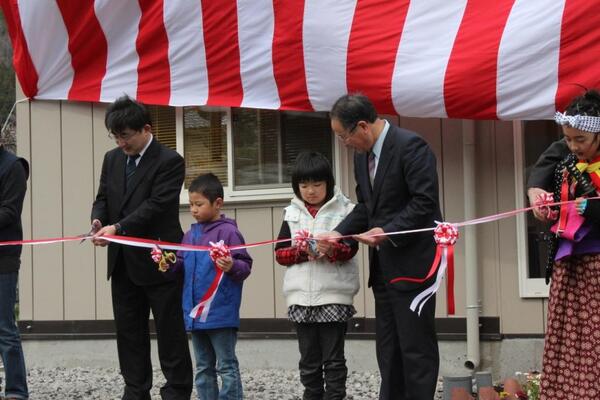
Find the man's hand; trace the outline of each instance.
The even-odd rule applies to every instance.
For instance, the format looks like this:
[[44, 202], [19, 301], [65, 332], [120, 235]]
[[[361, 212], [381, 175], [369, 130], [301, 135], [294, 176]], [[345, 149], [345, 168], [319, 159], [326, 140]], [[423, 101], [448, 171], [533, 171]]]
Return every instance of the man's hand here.
[[95, 218], [92, 222], [91, 227], [90, 234], [93, 234], [92, 235], [96, 233], [102, 228], [102, 224], [100, 220], [96, 219]]
[[331, 254], [332, 248], [334, 243], [338, 242], [340, 237], [342, 236], [339, 232], [333, 231], [328, 232], [323, 232], [314, 236], [317, 241], [317, 251], [323, 255], [327, 254]]
[[227, 256], [229, 257], [221, 257], [217, 258], [215, 262], [216, 266], [222, 270], [226, 273], [230, 271], [232, 269], [233, 265], [233, 260], [231, 256]]
[[370, 236], [377, 234], [383, 234], [385, 233], [381, 227], [375, 227], [368, 231], [358, 235], [354, 235], [353, 238], [359, 242], [373, 247], [376, 246], [383, 241], [387, 239], [387, 235], [375, 236]]
[[[530, 205], [533, 206], [536, 204], [538, 198], [545, 194], [551, 194], [540, 188], [533, 187], [533, 188], [528, 189], [527, 193]], [[537, 207], [533, 209], [534, 217], [542, 222], [546, 222], [551, 221], [547, 217], [547, 215], [542, 212], [541, 208]]]
[[92, 243], [96, 246], [104, 247], [108, 245], [110, 243], [106, 240], [101, 238], [102, 236], [107, 235], [115, 235], [116, 233], [116, 227], [113, 225], [109, 225], [100, 229], [92, 238]]

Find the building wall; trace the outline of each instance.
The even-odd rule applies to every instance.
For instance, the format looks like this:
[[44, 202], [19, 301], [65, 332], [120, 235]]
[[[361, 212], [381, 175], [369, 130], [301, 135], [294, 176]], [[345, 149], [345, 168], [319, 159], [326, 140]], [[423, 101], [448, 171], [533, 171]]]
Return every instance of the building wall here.
[[[76, 235], [88, 231], [90, 209], [95, 195], [104, 153], [114, 145], [107, 137], [103, 122], [105, 106], [101, 104], [49, 101], [21, 102], [17, 107], [18, 153], [31, 161], [31, 177], [23, 214], [25, 238], [40, 238]], [[103, 320], [112, 319], [109, 283], [106, 279], [106, 251], [86, 243], [71, 243], [24, 247], [20, 280], [20, 319], [38, 321]], [[463, 221], [465, 201], [476, 201], [477, 217], [515, 208], [515, 185], [512, 122], [475, 121], [477, 162], [476, 183], [477, 191], [470, 200], [463, 192], [462, 129], [470, 121], [432, 119], [398, 118], [399, 124], [422, 134], [431, 145], [438, 159], [442, 210], [447, 221]], [[514, 218], [476, 226], [482, 316], [500, 317], [500, 332], [506, 334], [543, 334], [545, 302], [539, 299], [523, 299], [519, 297], [516, 245], [516, 223]], [[253, 272], [245, 284], [241, 318], [285, 318], [285, 305], [281, 290], [284, 268], [276, 264], [271, 246], [250, 249], [254, 262]], [[226, 214], [236, 219], [248, 243], [276, 238], [287, 200], [273, 202], [228, 204]], [[374, 318], [374, 305], [371, 292], [366, 287], [368, 272], [365, 261], [366, 250], [361, 248], [361, 289], [354, 302], [360, 317]], [[455, 288], [457, 317], [464, 316], [465, 302], [464, 240], [459, 239], [457, 247]], [[340, 185], [347, 194], [354, 195], [351, 154], [344, 152], [341, 156], [343, 173]], [[438, 317], [446, 317], [445, 290], [443, 286], [438, 297], [436, 313]], [[186, 230], [192, 220], [183, 206], [181, 212], [182, 225]]]

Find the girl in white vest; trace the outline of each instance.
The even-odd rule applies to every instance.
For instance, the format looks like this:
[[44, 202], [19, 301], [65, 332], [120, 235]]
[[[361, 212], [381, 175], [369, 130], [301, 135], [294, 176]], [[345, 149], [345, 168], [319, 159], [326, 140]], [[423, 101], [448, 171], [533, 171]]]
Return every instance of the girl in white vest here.
[[311, 240], [296, 240], [298, 238], [333, 230], [355, 206], [336, 188], [331, 166], [327, 158], [321, 154], [304, 152], [298, 155], [292, 174], [292, 185], [295, 195], [284, 211], [284, 218], [278, 238], [293, 240], [277, 244], [275, 250], [278, 263], [287, 267], [284, 278], [283, 289], [288, 307], [288, 316], [296, 328], [301, 358], [299, 364], [301, 382], [304, 386], [303, 400], [322, 399], [345, 399], [347, 371], [344, 349], [344, 340], [348, 321], [356, 312], [353, 306], [353, 298], [359, 290], [359, 276], [357, 262], [354, 257], [359, 245], [353, 240], [341, 241], [326, 254], [317, 253], [315, 242]]

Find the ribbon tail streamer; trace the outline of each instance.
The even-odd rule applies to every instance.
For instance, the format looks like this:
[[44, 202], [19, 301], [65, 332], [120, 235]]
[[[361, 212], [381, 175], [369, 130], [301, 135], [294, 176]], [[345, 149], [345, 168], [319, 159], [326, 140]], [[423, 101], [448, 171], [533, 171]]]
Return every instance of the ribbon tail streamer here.
[[[436, 292], [440, 285], [441, 280], [446, 264], [446, 249], [442, 247], [441, 252], [441, 257], [439, 260], [439, 266], [437, 269], [437, 274], [435, 282], [416, 296], [411, 303], [410, 306], [411, 311], [416, 311], [418, 307], [418, 314], [420, 314], [424, 305], [431, 296]], [[433, 271], [437, 265], [432, 265], [432, 269]], [[434, 262], [438, 261], [437, 256]]]
[[448, 253], [447, 258], [448, 265], [447, 270], [447, 315], [455, 315], [455, 305], [454, 282], [454, 274], [455, 270], [454, 261], [454, 246], [452, 245], [447, 248]]
[[[420, 315], [424, 306], [431, 297], [438, 291], [446, 271], [448, 269], [447, 294], [448, 292], [447, 300], [448, 314], [454, 314], [454, 293], [453, 289], [454, 273], [454, 255], [453, 246], [438, 246], [438, 253], [441, 247], [441, 257], [436, 257], [432, 266], [431, 270], [435, 270], [437, 266], [437, 274], [435, 282], [416, 296], [411, 303], [410, 306], [411, 311], [416, 311], [418, 307], [418, 314]], [[439, 267], [436, 265], [439, 261]]]
[[213, 281], [204, 295], [200, 301], [191, 311], [189, 315], [192, 319], [200, 318], [200, 322], [206, 322], [210, 309], [213, 300], [216, 294], [222, 280], [223, 276], [223, 271], [217, 268], [216, 274]]

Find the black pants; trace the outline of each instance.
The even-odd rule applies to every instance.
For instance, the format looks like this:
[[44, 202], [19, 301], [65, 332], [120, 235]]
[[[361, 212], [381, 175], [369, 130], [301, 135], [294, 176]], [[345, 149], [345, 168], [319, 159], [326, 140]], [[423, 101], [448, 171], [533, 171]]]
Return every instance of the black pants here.
[[301, 356], [299, 364], [300, 374], [300, 379], [305, 389], [304, 391], [303, 400], [332, 400], [345, 398], [346, 390], [347, 367], [344, 352], [344, 340], [347, 327], [346, 322], [329, 322], [327, 323], [295, 323]]
[[193, 386], [192, 367], [187, 337], [184, 327], [181, 305], [182, 281], [167, 282], [159, 285], [139, 286], [131, 282], [124, 265], [119, 264], [113, 273], [111, 279], [112, 297], [116, 326], [118, 355], [121, 373], [126, 383], [122, 400], [150, 400], [150, 390], [152, 386], [152, 369], [150, 353], [149, 314], [151, 309], [155, 322], [159, 357], [162, 371], [166, 379], [165, 384], [160, 391], [162, 400], [189, 400]]
[[439, 366], [439, 356], [434, 317], [435, 309], [435, 296], [428, 300], [420, 315], [410, 310], [409, 305], [417, 293], [413, 292], [400, 292], [391, 287], [376, 284], [373, 288], [375, 299], [376, 325], [376, 349], [378, 365], [382, 377], [379, 400], [430, 400], [434, 398], [437, 382]]

